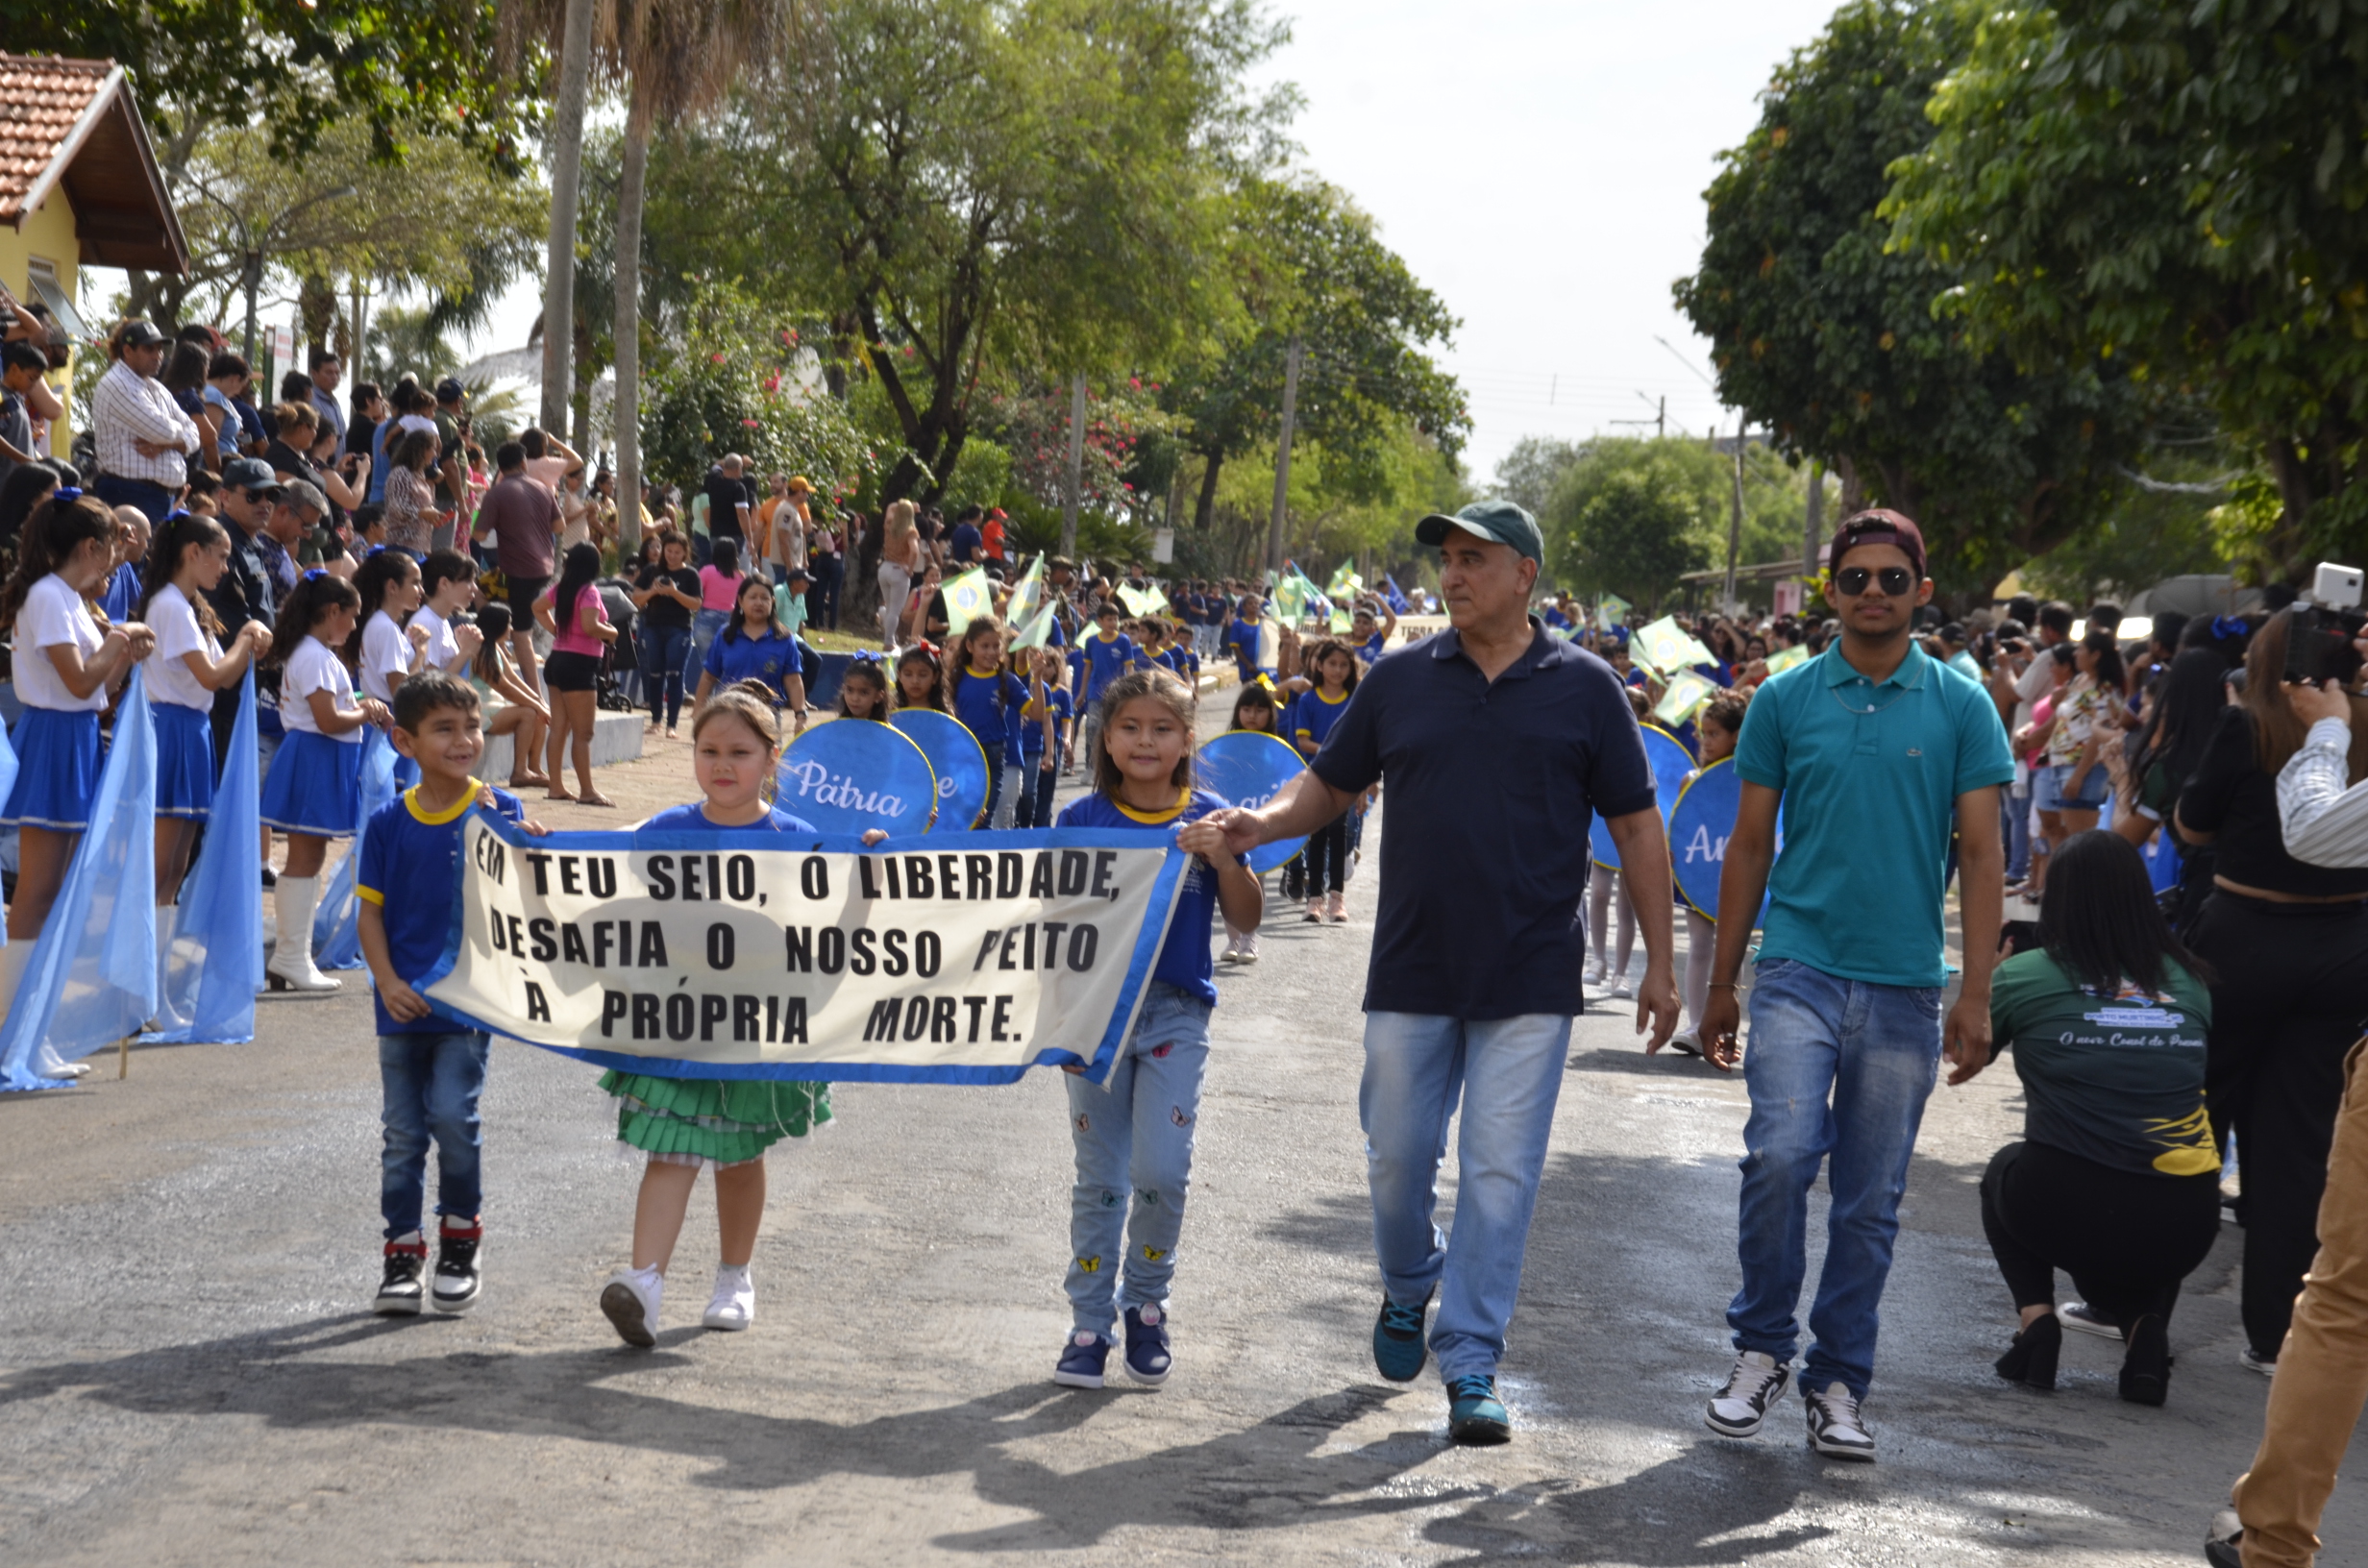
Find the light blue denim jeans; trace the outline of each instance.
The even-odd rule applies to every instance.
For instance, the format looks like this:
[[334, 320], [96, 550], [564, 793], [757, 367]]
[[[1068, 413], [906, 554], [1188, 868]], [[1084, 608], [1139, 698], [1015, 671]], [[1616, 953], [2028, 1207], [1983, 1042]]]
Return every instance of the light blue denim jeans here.
[[1838, 1381], [1862, 1399], [1871, 1380], [1881, 1303], [1897, 1232], [1897, 1211], [1925, 1105], [1935, 1084], [1941, 1041], [1942, 989], [1890, 986], [1838, 978], [1796, 961], [1773, 958], [1757, 965], [1744, 1076], [1751, 1102], [1739, 1203], [1739, 1252], [1743, 1281], [1727, 1312], [1736, 1347], [1789, 1362], [1798, 1345], [1797, 1307], [1805, 1273], [1809, 1193], [1826, 1161], [1830, 1200], [1826, 1256], [1808, 1325], [1813, 1337], [1799, 1382], [1818, 1391]]
[[[1359, 1115], [1366, 1136], [1376, 1253], [1390, 1299], [1411, 1307], [1441, 1287], [1429, 1343], [1443, 1379], [1494, 1374], [1517, 1300], [1526, 1242], [1566, 1060], [1571, 1019], [1538, 1014], [1477, 1022], [1439, 1016], [1375, 1012], [1368, 1015]], [[1463, 1107], [1455, 1221], [1451, 1239], [1435, 1222], [1439, 1176], [1459, 1097]]]
[[689, 662], [684, 671], [685, 686], [695, 689], [700, 675], [703, 671], [709, 649], [729, 624], [729, 612], [703, 608], [693, 613], [692, 643]]
[[437, 1213], [475, 1218], [481, 1210], [481, 1119], [479, 1107], [487, 1068], [490, 1037], [481, 1031], [458, 1031], [438, 1034], [413, 1033], [378, 1036], [382, 1073], [383, 1139], [382, 1208], [387, 1240], [422, 1228], [427, 1157], [432, 1140], [439, 1167]]
[[1073, 1191], [1072, 1262], [1065, 1280], [1075, 1331], [1110, 1335], [1121, 1310], [1156, 1304], [1166, 1308], [1188, 1192], [1213, 1006], [1173, 986], [1152, 981], [1105, 1090], [1075, 1074], [1066, 1078], [1076, 1174]]

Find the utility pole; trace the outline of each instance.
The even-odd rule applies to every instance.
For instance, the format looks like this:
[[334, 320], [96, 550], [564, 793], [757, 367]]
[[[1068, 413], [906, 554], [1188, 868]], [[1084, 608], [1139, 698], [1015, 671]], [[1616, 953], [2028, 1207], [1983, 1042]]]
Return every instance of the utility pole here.
[[1279, 573], [1284, 560], [1285, 524], [1291, 452], [1295, 417], [1295, 404], [1302, 355], [1301, 336], [1295, 332], [1288, 349], [1267, 565], [1269, 570]]
[[1821, 462], [1813, 459], [1809, 467], [1809, 486], [1806, 507], [1803, 568], [1804, 576], [1814, 576], [1818, 570], [1818, 557], [1824, 531], [1822, 524], [1823, 471]]
[[1748, 414], [1739, 414], [1733, 473], [1733, 502], [1725, 576], [1725, 608], [1729, 614], [1737, 601], [1738, 564], [1743, 511], [1743, 456]]
[[1061, 555], [1074, 560], [1081, 500], [1082, 461], [1087, 395], [1085, 375], [1080, 370], [1073, 379], [1067, 458], [1067, 478], [1060, 547]]

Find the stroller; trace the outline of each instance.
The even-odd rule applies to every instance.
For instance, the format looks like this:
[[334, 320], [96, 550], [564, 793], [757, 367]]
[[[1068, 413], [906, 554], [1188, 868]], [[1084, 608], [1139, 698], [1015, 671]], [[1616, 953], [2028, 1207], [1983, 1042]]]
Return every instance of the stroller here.
[[604, 711], [630, 712], [640, 706], [641, 662], [636, 636], [637, 615], [624, 579], [608, 578], [597, 583], [607, 620], [617, 629], [617, 637], [607, 646], [595, 679], [596, 706]]

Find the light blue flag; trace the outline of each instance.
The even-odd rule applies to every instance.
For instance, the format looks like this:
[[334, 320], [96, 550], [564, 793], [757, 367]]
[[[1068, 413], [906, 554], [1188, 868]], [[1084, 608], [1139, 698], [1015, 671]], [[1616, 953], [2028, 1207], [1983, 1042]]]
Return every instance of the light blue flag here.
[[159, 1003], [158, 1017], [174, 1021], [156, 1038], [170, 1042], [243, 1043], [253, 1040], [256, 997], [265, 983], [261, 925], [261, 892], [253, 849], [259, 837], [256, 692], [251, 669], [243, 678], [241, 699], [204, 841], [179, 894], [180, 919]]
[[41, 1069], [74, 1061], [140, 1032], [156, 1008], [154, 891], [155, 741], [142, 674], [136, 671], [117, 707], [113, 742], [106, 754], [88, 821], [0, 1033], [0, 1090], [56, 1087]]
[[344, 859], [324, 893], [314, 918], [313, 938], [316, 965], [323, 969], [359, 969], [366, 966], [358, 944], [358, 899], [356, 881], [363, 833], [371, 817], [396, 797], [393, 771], [398, 758], [385, 735], [374, 726], [365, 729], [359, 779], [361, 830], [358, 830], [350, 852]]

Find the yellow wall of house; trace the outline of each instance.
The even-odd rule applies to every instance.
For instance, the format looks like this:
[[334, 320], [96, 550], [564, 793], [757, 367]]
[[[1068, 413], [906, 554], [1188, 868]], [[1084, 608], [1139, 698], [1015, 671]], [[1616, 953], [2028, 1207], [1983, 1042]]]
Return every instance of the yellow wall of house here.
[[[0, 223], [0, 282], [21, 300], [34, 300], [29, 281], [29, 259], [38, 256], [49, 262], [66, 295], [79, 306], [78, 278], [80, 246], [77, 224], [69, 201], [62, 190], [54, 190], [40, 208], [26, 217], [20, 230]], [[70, 451], [74, 433], [70, 424], [70, 386], [71, 367], [50, 378], [61, 398], [68, 404], [69, 417], [52, 428], [51, 452], [62, 457]]]

